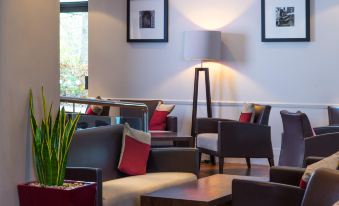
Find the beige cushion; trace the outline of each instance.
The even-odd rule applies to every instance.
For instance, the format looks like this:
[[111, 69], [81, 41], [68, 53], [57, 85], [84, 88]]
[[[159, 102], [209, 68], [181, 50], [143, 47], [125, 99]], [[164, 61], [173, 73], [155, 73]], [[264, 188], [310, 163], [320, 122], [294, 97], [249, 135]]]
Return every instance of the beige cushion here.
[[322, 168], [333, 169], [337, 169], [339, 165], [339, 150], [338, 152], [330, 156], [325, 158], [320, 161], [315, 163], [308, 166], [307, 167], [302, 177], [301, 185], [300, 186], [304, 188], [307, 184], [315, 170]]
[[163, 172], [161, 173], [151, 173], [144, 175], [134, 176], [108, 181], [103, 183], [103, 206], [140, 206], [140, 196], [147, 193], [153, 192], [157, 190], [194, 181], [198, 178], [194, 174], [188, 173]]
[[218, 151], [218, 133], [202, 133], [197, 135], [197, 147], [206, 149], [214, 151]]

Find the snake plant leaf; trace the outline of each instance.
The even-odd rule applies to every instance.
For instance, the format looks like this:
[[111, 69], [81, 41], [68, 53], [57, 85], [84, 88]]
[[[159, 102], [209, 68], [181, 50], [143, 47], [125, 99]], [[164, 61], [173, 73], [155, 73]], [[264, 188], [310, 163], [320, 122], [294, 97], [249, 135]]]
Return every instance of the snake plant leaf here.
[[40, 124], [36, 120], [34, 107], [33, 94], [32, 90], [30, 90], [30, 120], [32, 132], [33, 144], [32, 142], [34, 164], [38, 180], [40, 184], [49, 186], [58, 185], [62, 185], [64, 181], [65, 172], [67, 161], [67, 157], [69, 149], [76, 127], [78, 121], [80, 117], [79, 113], [73, 121], [71, 117], [67, 118], [65, 109], [59, 110], [54, 121], [52, 115], [52, 103], [47, 111], [47, 106], [43, 88], [41, 88], [43, 117]]

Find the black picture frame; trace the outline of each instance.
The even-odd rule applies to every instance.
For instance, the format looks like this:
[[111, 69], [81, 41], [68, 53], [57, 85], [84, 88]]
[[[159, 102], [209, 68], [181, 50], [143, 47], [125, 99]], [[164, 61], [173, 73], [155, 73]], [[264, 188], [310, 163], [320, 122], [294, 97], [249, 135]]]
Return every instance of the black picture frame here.
[[[168, 37], [168, 0], [161, 0], [165, 3], [163, 3], [164, 7], [163, 14], [163, 36], [159, 36], [159, 38], [132, 38], [131, 35], [131, 28], [130, 30], [131, 22], [131, 2], [134, 0], [127, 0], [127, 42], [168, 42], [169, 38]], [[154, 25], [154, 21], [150, 24]], [[144, 0], [146, 1], [148, 0]]]
[[[272, 38], [267, 37], [266, 18], [267, 20], [266, 11], [266, 2], [271, 1], [277, 1], [275, 0], [261, 0], [261, 21], [262, 37], [261, 35], [262, 42], [307, 42], [311, 41], [310, 32], [310, 0], [296, 0], [296, 2], [301, 1], [305, 2], [305, 21], [304, 19], [305, 27], [305, 37], [300, 38], [300, 37], [293, 38], [290, 37], [286, 38], [282, 37]], [[293, 13], [293, 17], [294, 19], [294, 15]]]

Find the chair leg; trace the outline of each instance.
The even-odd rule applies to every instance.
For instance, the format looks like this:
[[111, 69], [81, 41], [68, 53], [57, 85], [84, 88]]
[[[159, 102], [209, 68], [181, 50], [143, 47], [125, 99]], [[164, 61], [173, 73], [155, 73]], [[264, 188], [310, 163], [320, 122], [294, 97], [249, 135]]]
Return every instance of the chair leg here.
[[272, 158], [268, 158], [268, 160], [270, 167], [273, 167], [274, 165], [274, 159]]
[[215, 156], [211, 155], [210, 156], [210, 161], [212, 165], [215, 165], [216, 163]]
[[219, 174], [223, 174], [224, 164], [224, 157], [219, 157]]
[[250, 158], [246, 158], [246, 161], [248, 169], [252, 168], [251, 167], [251, 162]]
[[202, 153], [200, 151], [199, 154], [199, 170], [200, 172], [201, 161], [202, 157]]

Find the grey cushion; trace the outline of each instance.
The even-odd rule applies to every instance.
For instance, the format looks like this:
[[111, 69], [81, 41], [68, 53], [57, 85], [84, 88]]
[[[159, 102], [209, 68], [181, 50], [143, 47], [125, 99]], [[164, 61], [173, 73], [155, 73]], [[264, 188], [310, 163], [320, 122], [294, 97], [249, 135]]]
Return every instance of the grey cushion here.
[[214, 151], [218, 151], [218, 133], [202, 133], [197, 135], [197, 146], [198, 148], [202, 148]]

